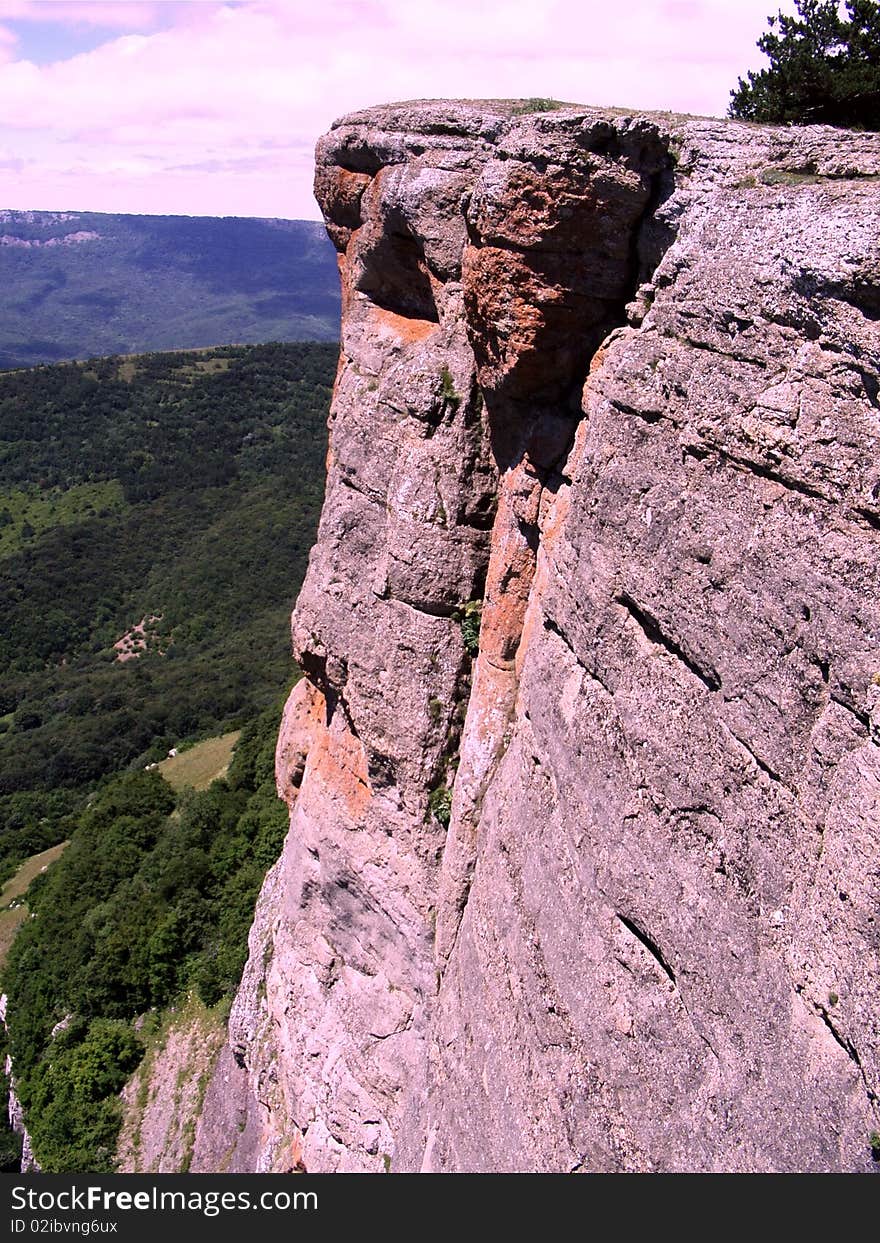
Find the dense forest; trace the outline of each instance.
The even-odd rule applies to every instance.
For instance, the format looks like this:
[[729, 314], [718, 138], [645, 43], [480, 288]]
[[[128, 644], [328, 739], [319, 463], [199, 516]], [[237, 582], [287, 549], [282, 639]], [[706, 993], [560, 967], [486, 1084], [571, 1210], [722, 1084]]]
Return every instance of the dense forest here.
[[339, 331], [339, 290], [335, 253], [322, 224], [310, 221], [1, 210], [0, 215], [0, 368], [28, 367], [38, 363], [104, 355], [211, 346], [227, 342], [253, 343], [274, 340], [337, 340]]
[[[76, 812], [93, 784], [128, 766], [143, 767], [183, 741], [237, 727], [274, 700], [292, 676], [287, 620], [313, 540], [323, 489], [326, 417], [337, 347], [304, 344], [243, 347], [54, 366], [0, 375], [0, 793], [0, 875], [6, 876], [18, 860], [70, 835], [65, 816]], [[132, 636], [136, 654], [127, 659], [114, 645], [142, 622], [144, 634]]]
[[[281, 703], [296, 674], [289, 652], [288, 617], [313, 539], [323, 490], [327, 412], [337, 347], [274, 344], [124, 358], [114, 357], [0, 374], [0, 877], [8, 877], [25, 857], [68, 838], [65, 853], [27, 889], [28, 912], [3, 968], [2, 985], [9, 998], [5, 1035], [37, 1157], [45, 1171], [112, 1170], [121, 1115], [118, 1092], [144, 1053], [144, 1019], [191, 992], [209, 1006], [225, 1005], [241, 976], [256, 893], [283, 840], [288, 816], [274, 789], [273, 754]], [[171, 749], [243, 726], [228, 773], [204, 790], [175, 792], [154, 765]], [[18, 1143], [5, 1126], [0, 1132], [0, 1168], [16, 1169]]]

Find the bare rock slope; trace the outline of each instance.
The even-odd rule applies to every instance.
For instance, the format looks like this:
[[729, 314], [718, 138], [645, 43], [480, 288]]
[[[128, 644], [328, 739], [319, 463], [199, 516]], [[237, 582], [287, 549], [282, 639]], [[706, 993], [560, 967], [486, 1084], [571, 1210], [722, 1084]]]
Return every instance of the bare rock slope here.
[[871, 135], [565, 108], [534, 116], [505, 104], [429, 102], [373, 109], [341, 120], [319, 145], [316, 190], [340, 256], [344, 315], [323, 517], [293, 622], [294, 651], [307, 675], [292, 692], [278, 744], [278, 785], [291, 806], [291, 833], [261, 897], [229, 1038], [198, 1129], [194, 1167], [331, 1170], [870, 1170], [878, 1115], [878, 797], [880, 793], [880, 143]]

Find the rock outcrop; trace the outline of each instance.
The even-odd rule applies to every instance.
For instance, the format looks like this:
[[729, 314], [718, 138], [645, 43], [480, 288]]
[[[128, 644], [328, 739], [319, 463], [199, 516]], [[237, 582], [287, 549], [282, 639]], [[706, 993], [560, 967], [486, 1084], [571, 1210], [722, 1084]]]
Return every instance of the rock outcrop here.
[[[41, 1170], [34, 1154], [30, 1135], [25, 1124], [24, 1113], [17, 1091], [13, 1070], [13, 1060], [8, 1052], [5, 1057], [3, 1069], [7, 1116], [10, 1130], [21, 1139], [21, 1150], [20, 1169], [22, 1173], [39, 1173]], [[0, 997], [0, 1023], [4, 1030], [4, 1035], [8, 1030], [7, 1025], [8, 997], [4, 992]]]
[[[139, 1029], [148, 1051], [122, 1092], [123, 1120], [117, 1148], [117, 1170], [122, 1173], [186, 1173], [190, 1168], [197, 1124], [206, 1090], [219, 1054], [225, 1042], [225, 1027], [219, 1016], [206, 1008], [194, 995], [166, 1012], [161, 1028], [154, 1030], [155, 1016], [150, 1015]], [[222, 1160], [216, 1164], [222, 1170]]]
[[429, 103], [383, 107], [342, 119], [319, 145], [315, 188], [340, 258], [344, 313], [323, 519], [293, 620], [294, 652], [305, 673], [287, 705], [278, 748], [278, 786], [291, 807], [291, 833], [259, 901], [246, 970], [197, 1140], [194, 1167], [261, 1170], [854, 1171], [873, 1169], [870, 1135], [877, 1130], [880, 749], [880, 145], [874, 135], [564, 108], [535, 116], [505, 104]]

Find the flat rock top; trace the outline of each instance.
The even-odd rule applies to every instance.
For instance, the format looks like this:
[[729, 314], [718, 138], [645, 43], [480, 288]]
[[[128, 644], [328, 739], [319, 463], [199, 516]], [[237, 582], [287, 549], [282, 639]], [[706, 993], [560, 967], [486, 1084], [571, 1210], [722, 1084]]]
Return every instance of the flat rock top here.
[[537, 148], [547, 142], [556, 148], [570, 136], [573, 142], [580, 131], [605, 123], [617, 130], [653, 126], [686, 152], [697, 153], [728, 165], [745, 161], [748, 153], [759, 153], [769, 164], [803, 177], [848, 179], [880, 176], [880, 135], [872, 132], [844, 130], [826, 126], [775, 126], [670, 112], [560, 103], [549, 109], [533, 108], [530, 100], [413, 100], [380, 105], [347, 114], [334, 122], [326, 140], [332, 149], [345, 134], [358, 133], [361, 141], [369, 143], [374, 135], [378, 145], [387, 148], [389, 135], [432, 137], [442, 144], [456, 138], [495, 145], [514, 132], [520, 141], [526, 136]]

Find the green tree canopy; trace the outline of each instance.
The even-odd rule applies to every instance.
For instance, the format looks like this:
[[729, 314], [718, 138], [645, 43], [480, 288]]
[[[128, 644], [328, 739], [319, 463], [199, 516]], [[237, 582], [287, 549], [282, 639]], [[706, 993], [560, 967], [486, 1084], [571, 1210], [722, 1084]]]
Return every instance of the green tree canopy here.
[[745, 120], [775, 123], [820, 123], [853, 128], [880, 129], [880, 5], [872, 0], [846, 0], [844, 16], [836, 0], [796, 0], [798, 18], [781, 14], [767, 19], [771, 30], [756, 42], [771, 62], [769, 68], [748, 74], [731, 93], [729, 116]]

